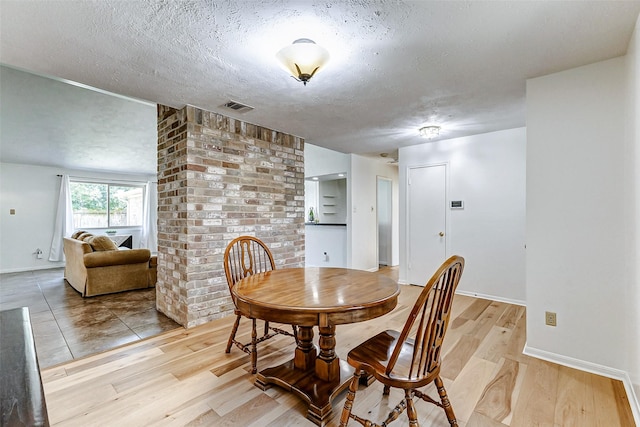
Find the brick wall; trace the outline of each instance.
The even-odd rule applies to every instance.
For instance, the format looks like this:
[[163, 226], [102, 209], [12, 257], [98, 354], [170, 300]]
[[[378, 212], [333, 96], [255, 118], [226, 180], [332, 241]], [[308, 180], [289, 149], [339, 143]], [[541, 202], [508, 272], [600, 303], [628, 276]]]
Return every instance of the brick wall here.
[[278, 268], [304, 266], [304, 139], [189, 106], [179, 109], [158, 105], [158, 262], [157, 309], [187, 328], [234, 313], [223, 269], [223, 254], [229, 241], [240, 235], [253, 235], [263, 240], [272, 250]]

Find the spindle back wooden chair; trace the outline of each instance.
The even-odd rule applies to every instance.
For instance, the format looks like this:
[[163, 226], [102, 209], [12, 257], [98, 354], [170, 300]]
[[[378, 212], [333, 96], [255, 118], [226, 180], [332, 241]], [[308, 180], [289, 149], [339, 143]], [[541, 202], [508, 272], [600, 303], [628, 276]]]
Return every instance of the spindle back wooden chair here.
[[[224, 255], [224, 265], [225, 273], [230, 292], [235, 283], [248, 276], [259, 273], [270, 271], [276, 268], [273, 256], [270, 250], [260, 239], [250, 236], [241, 236], [229, 242]], [[252, 322], [252, 334], [250, 343], [243, 343], [236, 340], [236, 334], [243, 314], [236, 307], [235, 312], [236, 317], [227, 345], [225, 352], [229, 353], [234, 343], [239, 349], [251, 355], [252, 373], [257, 373], [257, 344], [280, 334], [291, 336], [297, 339], [297, 328], [293, 325], [293, 333], [272, 326], [265, 320], [263, 335], [257, 338], [256, 318], [250, 318]]]
[[[452, 256], [440, 266], [425, 286], [418, 298], [401, 332], [390, 330], [380, 333], [354, 348], [348, 354], [348, 361], [355, 369], [340, 419], [340, 426], [345, 427], [351, 418], [366, 426], [377, 426], [379, 425], [353, 414], [352, 409], [359, 381], [363, 374], [371, 375], [384, 385], [384, 395], [388, 395], [390, 387], [403, 389], [405, 395], [403, 399], [390, 413], [387, 418], [381, 425], [385, 426], [396, 419], [406, 408], [410, 426], [418, 426], [417, 415], [413, 400], [414, 396], [443, 408], [451, 426], [458, 426], [457, 421], [442, 380], [439, 374], [441, 365], [441, 348], [449, 322], [454, 294], [464, 268], [464, 258], [457, 256]], [[439, 402], [418, 390], [433, 381], [440, 397]]]

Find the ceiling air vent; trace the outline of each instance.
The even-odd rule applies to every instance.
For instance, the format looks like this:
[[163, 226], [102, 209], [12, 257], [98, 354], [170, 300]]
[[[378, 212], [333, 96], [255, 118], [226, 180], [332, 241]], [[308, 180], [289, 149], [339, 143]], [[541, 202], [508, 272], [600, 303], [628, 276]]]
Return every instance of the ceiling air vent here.
[[248, 106], [235, 101], [231, 100], [224, 104], [223, 103], [223, 107], [224, 107], [234, 110], [234, 111], [242, 113], [250, 111], [254, 109], [254, 107]]

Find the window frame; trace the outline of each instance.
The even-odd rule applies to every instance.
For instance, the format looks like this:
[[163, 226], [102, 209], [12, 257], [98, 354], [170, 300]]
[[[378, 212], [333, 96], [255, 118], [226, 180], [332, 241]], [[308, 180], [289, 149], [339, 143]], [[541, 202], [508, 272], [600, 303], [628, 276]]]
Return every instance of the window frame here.
[[[134, 181], [111, 180], [95, 178], [70, 178], [69, 181], [70, 187], [74, 184], [92, 184], [107, 185], [107, 208], [106, 212], [107, 220], [107, 225], [103, 227], [82, 227], [80, 228], [92, 230], [113, 229], [123, 230], [121, 229], [142, 229], [144, 225], [144, 203], [146, 196], [147, 187], [146, 182]], [[123, 226], [111, 225], [111, 187], [123, 187], [140, 188], [142, 191], [142, 222], [138, 225], [125, 225]], [[74, 225], [74, 229], [76, 229], [75, 224]]]

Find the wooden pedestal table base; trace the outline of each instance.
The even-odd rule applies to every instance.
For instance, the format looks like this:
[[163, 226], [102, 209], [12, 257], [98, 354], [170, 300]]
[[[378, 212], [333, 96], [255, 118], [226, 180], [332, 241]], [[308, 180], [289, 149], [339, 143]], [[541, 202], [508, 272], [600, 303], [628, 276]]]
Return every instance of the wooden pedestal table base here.
[[316, 348], [312, 342], [314, 330], [310, 327], [299, 327], [298, 338], [299, 344], [296, 349], [294, 358], [276, 367], [265, 369], [257, 374], [256, 385], [264, 390], [275, 384], [294, 393], [306, 401], [309, 405], [307, 417], [318, 425], [323, 426], [332, 415], [332, 401], [337, 394], [347, 388], [353, 375], [353, 369], [348, 363], [337, 358], [334, 351], [335, 347], [335, 327], [320, 328], [320, 353], [316, 358]]
[[[364, 271], [338, 268], [319, 268], [314, 267], [276, 270], [249, 276], [239, 281], [232, 289], [239, 310], [249, 317], [298, 326], [298, 344], [292, 360], [278, 366], [261, 370], [257, 375], [256, 386], [265, 389], [274, 384], [294, 393], [306, 401], [309, 405], [307, 418], [323, 427], [333, 415], [331, 403], [335, 396], [347, 387], [353, 374], [353, 368], [338, 358], [335, 352], [336, 341], [335, 332], [336, 325], [353, 323], [372, 319], [388, 313], [396, 306], [399, 289], [397, 283], [387, 277]], [[318, 326], [319, 336], [318, 350], [313, 343], [313, 326]]]

